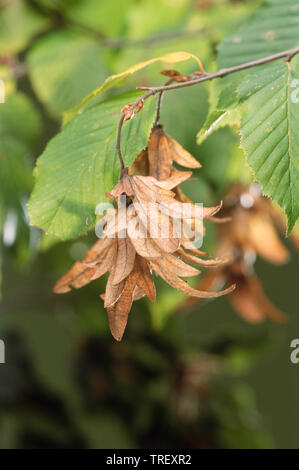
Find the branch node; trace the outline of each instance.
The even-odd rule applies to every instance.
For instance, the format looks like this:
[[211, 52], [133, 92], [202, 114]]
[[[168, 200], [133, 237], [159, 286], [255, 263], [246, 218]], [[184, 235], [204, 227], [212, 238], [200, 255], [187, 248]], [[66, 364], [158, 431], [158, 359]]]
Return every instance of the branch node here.
[[139, 111], [143, 106], [144, 101], [151, 96], [159, 93], [159, 95], [155, 125], [159, 124], [161, 101], [163, 92], [194, 85], [200, 83], [217, 78], [221, 78], [230, 74], [235, 73], [250, 68], [268, 63], [280, 59], [284, 58], [287, 63], [299, 52], [299, 47], [295, 47], [295, 48], [284, 51], [259, 59], [250, 62], [227, 68], [220, 69], [214, 73], [195, 73], [199, 78], [192, 78], [188, 80], [168, 85], [153, 87], [140, 86], [135, 88], [138, 90], [142, 90], [147, 91], [136, 102], [126, 107], [126, 113], [123, 114], [119, 122], [117, 140], [117, 152], [121, 163], [122, 173], [125, 169], [125, 166], [120, 147], [121, 133], [124, 120], [133, 117], [134, 113]]

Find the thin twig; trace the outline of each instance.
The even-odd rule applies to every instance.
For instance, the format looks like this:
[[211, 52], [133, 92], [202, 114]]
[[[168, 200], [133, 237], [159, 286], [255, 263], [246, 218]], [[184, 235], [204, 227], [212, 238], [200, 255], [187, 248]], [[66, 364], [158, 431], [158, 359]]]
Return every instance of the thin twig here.
[[117, 141], [117, 145], [116, 147], [120, 162], [122, 172], [125, 168], [125, 166], [121, 151], [120, 144], [121, 146], [121, 131], [125, 116], [124, 112], [119, 122], [118, 128]]
[[163, 92], [162, 90], [159, 94], [158, 98], [157, 107], [156, 117], [155, 121], [154, 126], [157, 126], [159, 124], [160, 120], [161, 106], [163, 96]]
[[[214, 73], [204, 73], [197, 79], [198, 75], [191, 79], [185, 82], [181, 82], [169, 85], [165, 85], [154, 87], [137, 87], [137, 90], [146, 90], [146, 92], [127, 109], [126, 112], [134, 110], [142, 100], [143, 102], [151, 96], [153, 96], [159, 93], [161, 98], [162, 93], [172, 90], [185, 87], [192, 86], [196, 84], [222, 77], [250, 68], [261, 65], [286, 57], [289, 62], [299, 51], [299, 46], [291, 49], [287, 50], [259, 59], [236, 66], [227, 68], [221, 69]], [[124, 120], [124, 113], [119, 121], [117, 140], [117, 151], [120, 160], [122, 171], [125, 167], [120, 147], [121, 143], [121, 133]], [[158, 101], [158, 108], [161, 104], [160, 100], [160, 104]], [[160, 115], [160, 107], [159, 110], [157, 114]]]
[[113, 49], [117, 49], [125, 47], [149, 47], [155, 44], [175, 39], [187, 38], [191, 38], [200, 36], [207, 31], [203, 28], [191, 30], [189, 31], [187, 30], [171, 31], [157, 35], [142, 39], [118, 38], [104, 39], [101, 43], [102, 46]]
[[179, 88], [187, 87], [196, 84], [217, 78], [221, 78], [227, 75], [244, 70], [250, 68], [268, 63], [272, 61], [287, 57], [288, 59], [294, 57], [299, 51], [299, 47], [298, 47], [274, 54], [270, 56], [232, 67], [228, 68], [221, 69], [214, 73], [203, 73], [199, 78], [195, 78], [185, 82], [181, 82], [166, 86], [150, 87], [137, 87], [138, 90], [151, 90], [153, 94]]

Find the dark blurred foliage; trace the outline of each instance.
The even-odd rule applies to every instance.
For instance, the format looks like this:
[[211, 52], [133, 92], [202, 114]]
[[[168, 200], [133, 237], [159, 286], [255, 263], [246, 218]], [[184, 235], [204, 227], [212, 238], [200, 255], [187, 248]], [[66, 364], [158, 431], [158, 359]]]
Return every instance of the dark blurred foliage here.
[[[133, 307], [123, 343], [115, 343], [109, 332], [106, 315], [98, 295], [103, 292], [104, 280], [95, 282], [85, 288], [60, 297], [52, 293], [52, 285], [76, 259], [81, 259], [95, 240], [94, 233], [77, 241], [61, 243], [29, 226], [24, 208], [32, 184], [31, 171], [35, 160], [50, 139], [60, 129], [62, 101], [57, 104], [49, 71], [40, 76], [39, 70], [26, 74], [27, 54], [50, 33], [62, 29], [79, 30], [100, 43], [101, 75], [94, 69], [94, 87], [110, 74], [119, 72], [135, 62], [176, 50], [187, 50], [199, 56], [208, 70], [214, 66], [216, 44], [246, 18], [258, 2], [231, 0], [192, 1], [140, 0], [123, 1], [42, 0], [26, 1], [14, 0], [16, 11], [9, 17], [13, 28], [0, 31], [0, 56], [11, 59], [9, 66], [3, 59], [0, 72], [7, 74], [11, 100], [10, 107], [14, 124], [2, 135], [3, 123], [9, 122], [0, 103], [0, 129], [1, 143], [12, 159], [13, 167], [2, 169], [3, 181], [16, 179], [16, 185], [0, 196], [0, 222], [3, 239], [2, 253], [3, 297], [0, 307], [0, 338], [5, 341], [6, 365], [0, 364], [0, 448], [230, 448], [298, 447], [296, 424], [299, 419], [297, 366], [290, 363], [290, 343], [298, 332], [298, 253], [291, 247], [291, 262], [279, 268], [258, 260], [256, 270], [270, 299], [289, 316], [286, 325], [274, 325], [268, 322], [253, 327], [238, 318], [225, 298], [195, 306], [184, 312], [173, 314], [173, 310], [183, 297], [157, 278], [158, 299], [154, 305], [140, 299]], [[201, 161], [203, 168], [193, 173], [197, 180], [184, 184], [184, 191], [195, 200], [211, 205], [221, 198], [229, 185], [235, 181], [250, 182], [251, 177], [238, 144], [238, 137], [226, 128], [219, 130], [198, 147], [195, 139], [208, 111], [208, 85], [176, 91], [164, 97], [161, 120], [170, 134]], [[67, 83], [75, 96], [65, 96], [67, 105], [88, 93], [93, 80], [84, 87], [84, 78], [77, 69], [75, 79], [83, 84], [79, 92], [71, 82], [74, 73], [71, 68], [54, 83]], [[158, 67], [138, 73], [123, 89], [132, 89], [138, 84], [163, 83]], [[204, 248], [212, 253], [216, 251], [215, 228], [209, 224]], [[0, 1], [0, 26], [7, 1]], [[63, 71], [63, 55], [55, 66], [55, 70]], [[190, 65], [182, 65], [180, 72], [188, 74]], [[189, 30], [202, 33], [180, 34]]]

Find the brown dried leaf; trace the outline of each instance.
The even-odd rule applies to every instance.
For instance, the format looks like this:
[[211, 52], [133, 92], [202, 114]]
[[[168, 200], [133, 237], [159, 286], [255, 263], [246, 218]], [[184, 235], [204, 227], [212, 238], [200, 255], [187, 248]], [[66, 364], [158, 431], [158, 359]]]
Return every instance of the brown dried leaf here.
[[89, 267], [96, 267], [97, 269], [96, 273], [93, 275], [92, 280], [99, 278], [100, 276], [104, 274], [108, 271], [110, 271], [115, 261], [115, 259], [117, 251], [117, 245], [116, 240], [112, 239], [110, 247], [105, 251], [105, 255], [103, 257], [96, 259], [95, 263], [90, 262], [86, 264], [86, 257], [83, 261], [83, 264]]
[[[126, 326], [128, 317], [133, 301], [146, 295], [153, 301], [155, 300], [155, 288], [149, 268], [146, 260], [137, 255], [135, 259], [134, 268], [127, 278], [121, 282], [118, 286], [107, 285], [105, 296], [105, 305], [107, 309], [108, 316], [111, 333], [117, 341], [121, 340]], [[114, 297], [119, 296], [112, 304], [108, 305], [109, 301], [112, 301], [111, 292]]]
[[258, 303], [254, 297], [252, 297], [252, 293], [248, 291], [246, 285], [240, 285], [238, 282], [237, 288], [234, 292], [230, 294], [230, 299], [234, 307], [244, 319], [252, 323], [258, 323], [264, 321], [265, 314]]
[[260, 283], [257, 278], [249, 277], [238, 282], [237, 290], [230, 294], [230, 298], [234, 307], [240, 314], [243, 317], [248, 321], [254, 323], [258, 323], [264, 320], [267, 316], [273, 320], [279, 322], [284, 322], [286, 319], [286, 315], [282, 312], [276, 309], [269, 301], [266, 297]]
[[[67, 273], [60, 279], [56, 283], [53, 288], [54, 293], [65, 293], [70, 291], [71, 287], [78, 288], [82, 287], [90, 282], [106, 273], [110, 269], [113, 258], [114, 245], [112, 240], [106, 241], [108, 240], [99, 240], [88, 252], [83, 261], [77, 261]], [[92, 262], [92, 256], [96, 257], [94, 262]]]
[[284, 322], [288, 319], [285, 313], [277, 309], [268, 299], [265, 294], [261, 284], [257, 278], [252, 277], [250, 280], [251, 287], [250, 288], [252, 294], [257, 300], [262, 309], [268, 317], [274, 321], [279, 322]]
[[[193, 172], [187, 171], [184, 172], [173, 169], [168, 178], [166, 178], [168, 179], [163, 181], [163, 187], [166, 189], [173, 189], [177, 187], [180, 184], [188, 179], [189, 179]], [[161, 186], [161, 185], [162, 184], [158, 185]]]
[[158, 260], [156, 260], [162, 270], [162, 268], [168, 270], [180, 277], [189, 277], [198, 275], [200, 272], [199, 270], [193, 267], [186, 264], [179, 258], [170, 254], [167, 255], [162, 257]]
[[143, 258], [137, 255], [136, 260], [136, 268], [135, 268], [138, 273], [137, 281], [137, 285], [148, 298], [152, 301], [156, 300], [155, 299], [156, 294], [155, 287], [149, 267], [147, 261]]
[[182, 248], [179, 248], [177, 252], [178, 256], [179, 256], [184, 260], [193, 264], [195, 264], [199, 266], [203, 266], [216, 267], [226, 264], [232, 260], [229, 258], [225, 258], [209, 259], [205, 260], [189, 254], [185, 252]]
[[168, 142], [162, 126], [155, 126], [152, 130], [152, 132], [149, 139], [147, 152], [149, 165], [149, 175], [153, 176], [158, 180], [166, 180], [170, 175], [172, 168], [172, 163], [173, 159], [170, 153]]
[[133, 191], [131, 195], [135, 197], [137, 201], [141, 203], [150, 202], [162, 202], [174, 197], [174, 193], [168, 189], [164, 188], [164, 185], [153, 177], [147, 176], [148, 177], [138, 176], [131, 176], [131, 184]]
[[92, 276], [97, 268], [88, 268], [81, 263], [83, 262], [77, 261], [67, 273], [61, 278], [57, 281], [53, 288], [53, 292], [58, 293], [65, 293], [71, 291], [71, 286], [75, 287], [74, 283], [79, 286], [89, 283]]
[[130, 274], [133, 269], [134, 265], [136, 252], [131, 242], [128, 238], [117, 238], [117, 252], [115, 262], [115, 268], [112, 283], [114, 285], [119, 283], [123, 280]]
[[116, 244], [113, 244], [111, 248], [107, 253], [106, 257], [99, 264], [95, 265], [96, 270], [90, 279], [91, 281], [95, 280], [99, 278], [107, 272], [111, 270], [113, 265], [115, 261], [116, 251]]
[[201, 168], [201, 164], [186, 150], [175, 140], [168, 136], [167, 137], [169, 146], [172, 157], [175, 162], [184, 167], [191, 168]]
[[166, 69], [168, 70], [163, 70], [159, 73], [166, 76], [171, 77], [179, 76], [180, 74], [180, 72], [176, 70], [172, 69]]
[[153, 128], [149, 141], [148, 148], [149, 174], [159, 180], [165, 180], [169, 178], [173, 170], [172, 162], [175, 161], [182, 166], [189, 168], [200, 168], [201, 166], [199, 162], [177, 142], [166, 134], [164, 131], [163, 126], [159, 125]]
[[134, 200], [140, 204], [148, 202], [162, 202], [174, 197], [174, 193], [169, 190], [164, 188], [162, 183], [155, 179], [155, 177], [134, 175], [132, 176], [125, 174], [109, 194], [109, 197], [116, 198], [122, 194], [126, 194], [128, 196], [133, 196]]
[[130, 166], [128, 171], [129, 175], [133, 175], [137, 173], [138, 174], [144, 176], [149, 175], [149, 164], [147, 150], [142, 150], [140, 154], [137, 157], [133, 164]]
[[106, 256], [107, 252], [110, 248], [114, 241], [108, 238], [101, 238], [89, 249], [83, 261], [82, 262], [87, 266], [91, 267], [97, 264]]
[[[211, 270], [213, 271], [208, 271], [205, 275], [200, 281], [197, 286], [198, 289], [202, 291], [208, 291], [219, 287], [223, 284], [219, 275], [221, 270]], [[188, 297], [179, 304], [175, 310], [176, 313], [184, 312], [200, 301], [197, 297]]]
[[114, 264], [111, 271], [106, 285], [105, 296], [105, 301], [104, 306], [105, 308], [113, 306], [116, 303], [120, 296], [123, 290], [125, 282], [125, 280], [122, 281], [118, 284], [113, 284], [114, 277], [115, 273], [115, 269], [116, 265]]
[[151, 260], [150, 263], [152, 267], [156, 272], [160, 276], [170, 285], [188, 295], [200, 298], [213, 298], [222, 296], [231, 292], [235, 289], [235, 285], [232, 285], [228, 288], [222, 291], [214, 292], [200, 291], [191, 287], [184, 281], [170, 271], [168, 271], [159, 265], [159, 261]]
[[290, 238], [298, 250], [299, 250], [299, 231], [296, 225], [295, 227], [291, 233], [290, 236]]
[[151, 238], [143, 237], [136, 237], [136, 233], [135, 232], [131, 234], [130, 227], [129, 225], [128, 234], [133, 245], [137, 253], [141, 256], [147, 258], [154, 258], [159, 257], [161, 256], [161, 252], [158, 246]]
[[266, 213], [264, 217], [259, 214], [251, 214], [248, 221], [248, 238], [258, 254], [270, 262], [277, 264], [282, 264], [287, 262], [289, 258], [289, 254], [287, 250], [280, 240], [269, 218], [268, 218]]
[[136, 286], [133, 292], [133, 301], [139, 300], [140, 299], [144, 297], [145, 295], [145, 294], [139, 286]]
[[116, 214], [109, 219], [103, 231], [103, 236], [109, 238], [109, 239], [124, 238], [126, 237], [127, 229], [127, 219], [126, 215], [127, 213], [127, 209], [125, 208], [118, 208], [118, 210]]
[[220, 202], [220, 204], [216, 206], [210, 207], [203, 207], [203, 219], [205, 219], [209, 218], [219, 212], [222, 206], [222, 202]]
[[[107, 309], [109, 324], [111, 332], [113, 336], [117, 341], [121, 341], [123, 334], [125, 330], [129, 313], [132, 305], [133, 299], [133, 292], [136, 285], [136, 281], [137, 273], [132, 272], [123, 283], [124, 285], [121, 294], [113, 306], [106, 307]], [[105, 299], [105, 304], [107, 301], [107, 288], [106, 290]]]
[[232, 217], [222, 217], [206, 216], [205, 219], [206, 220], [213, 223], [218, 224], [224, 224], [228, 223], [232, 221]]
[[191, 253], [197, 256], [208, 256], [208, 253], [197, 249], [198, 248], [189, 248], [187, 249], [186, 250], [186, 251]]
[[[89, 268], [82, 270], [80, 274], [79, 274], [72, 280], [71, 285], [73, 287], [77, 289], [78, 289], [86, 285], [91, 282], [97, 271], [97, 267], [92, 267], [94, 268]], [[82, 262], [81, 264], [81, 269], [82, 267]]]
[[[138, 205], [134, 205], [134, 206], [138, 215], [139, 221], [143, 227], [142, 234], [147, 234], [146, 238], [150, 238], [156, 245], [158, 245], [161, 252], [172, 253], [177, 250], [180, 244], [180, 240], [174, 228], [172, 219], [167, 215], [163, 213], [159, 209], [159, 205], [153, 204], [148, 204]], [[132, 232], [129, 228], [129, 236], [132, 237]]]

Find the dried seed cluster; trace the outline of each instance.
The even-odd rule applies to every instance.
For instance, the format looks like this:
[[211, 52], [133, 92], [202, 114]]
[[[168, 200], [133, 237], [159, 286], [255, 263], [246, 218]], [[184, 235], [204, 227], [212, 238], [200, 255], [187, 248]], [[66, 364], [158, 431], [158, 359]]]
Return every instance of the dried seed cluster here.
[[[257, 255], [274, 264], [278, 265], [286, 263], [290, 257], [286, 248], [281, 242], [276, 229], [286, 230], [285, 223], [281, 212], [268, 200], [262, 196], [258, 184], [253, 184], [248, 188], [236, 183], [228, 191], [224, 198], [223, 213], [231, 219], [230, 223], [219, 225], [218, 239], [219, 239], [217, 254], [225, 253], [231, 258], [231, 262], [226, 265], [209, 272], [200, 280], [197, 286], [200, 289], [218, 288], [226, 282], [236, 283], [237, 287], [235, 291], [230, 293], [229, 297], [234, 308], [244, 319], [252, 323], [257, 323], [269, 318], [274, 321], [281, 322], [286, 320], [286, 315], [280, 311], [269, 301], [264, 292], [261, 282], [254, 273], [253, 266]], [[184, 310], [195, 302], [191, 298], [179, 305], [178, 310]], [[291, 237], [295, 245], [299, 246], [299, 239], [294, 232]]]
[[[117, 214], [112, 218], [107, 220], [102, 237], [88, 252], [84, 260], [76, 263], [54, 286], [54, 292], [59, 293], [68, 292], [72, 287], [79, 288], [109, 272], [105, 293], [102, 297], [108, 313], [109, 323], [112, 334], [117, 341], [121, 340], [126, 326], [129, 312], [134, 301], [146, 295], [151, 301], [155, 300], [155, 288], [152, 276], [153, 270], [171, 286], [191, 296], [202, 298], [218, 297], [233, 291], [234, 285], [224, 290], [217, 292], [204, 291], [190, 287], [181, 277], [197, 276], [200, 271], [187, 263], [199, 266], [219, 266], [229, 262], [228, 258], [222, 259], [203, 259], [207, 254], [198, 250], [191, 240], [181, 230], [179, 234], [173, 225], [172, 215], [174, 211], [181, 227], [185, 222], [194, 227], [199, 214], [194, 204], [192, 214], [184, 217], [184, 202], [191, 202], [181, 191], [178, 185], [192, 176], [190, 171], [178, 171], [173, 166], [173, 161], [184, 167], [199, 168], [200, 164], [184, 149], [164, 132], [163, 127], [159, 125], [153, 128], [146, 150], [141, 153], [131, 168], [123, 171], [120, 180], [108, 196], [115, 199], [117, 203]], [[202, 214], [203, 219], [212, 218], [220, 209], [221, 205], [203, 209]], [[157, 230], [153, 236], [149, 229], [154, 224]], [[126, 200], [125, 204], [119, 202], [120, 195]], [[166, 225], [169, 229], [166, 235], [163, 229]], [[141, 230], [144, 236], [140, 236]]]

